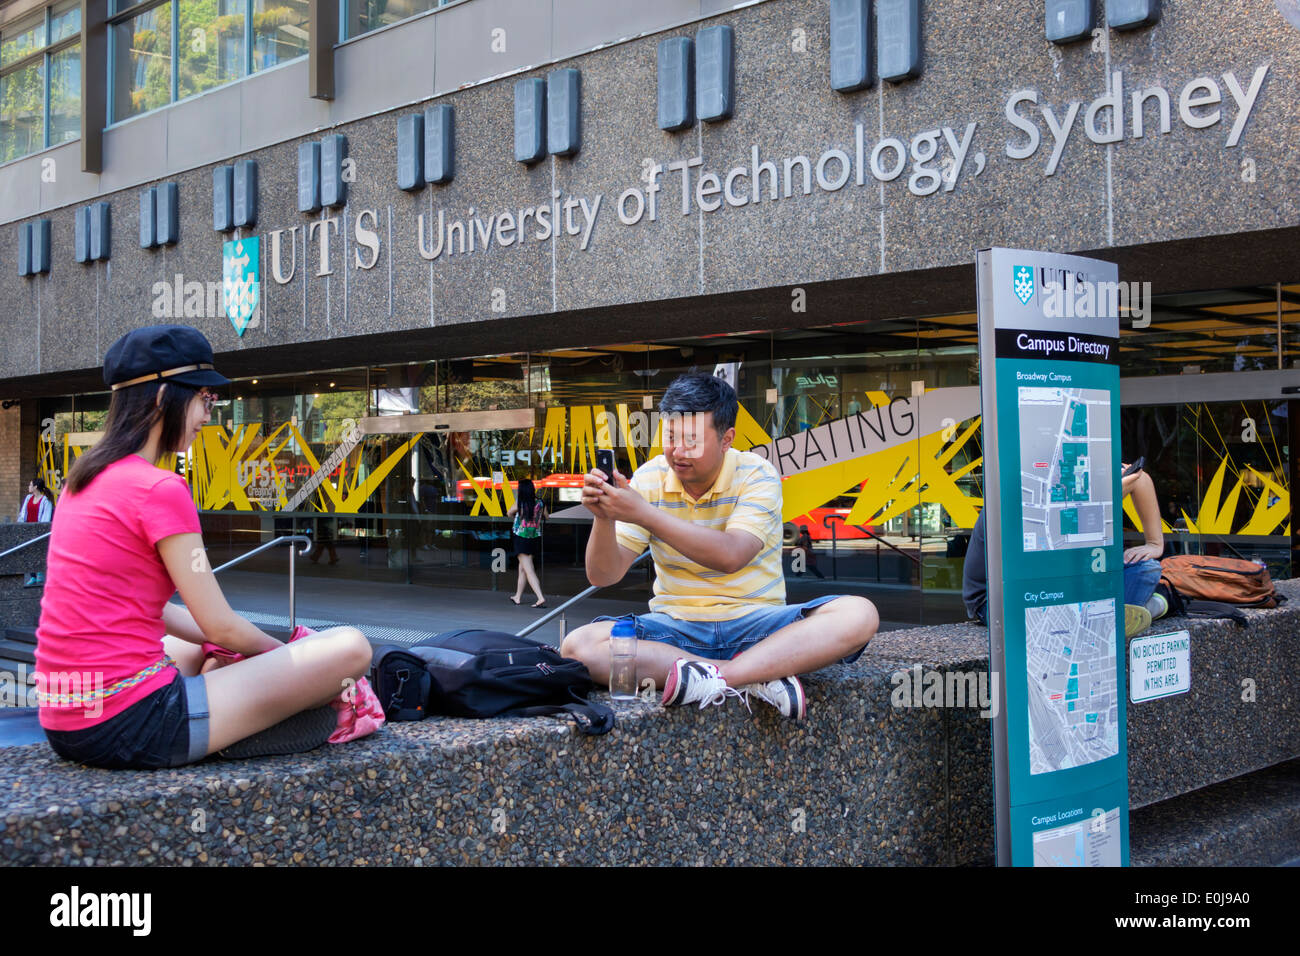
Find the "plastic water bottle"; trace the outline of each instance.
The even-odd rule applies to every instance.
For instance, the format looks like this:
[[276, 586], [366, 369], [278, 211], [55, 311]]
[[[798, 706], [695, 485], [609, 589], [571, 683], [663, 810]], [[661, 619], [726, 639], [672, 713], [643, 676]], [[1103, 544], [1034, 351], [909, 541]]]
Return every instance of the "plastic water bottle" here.
[[636, 698], [637, 683], [636, 664], [636, 631], [632, 620], [623, 619], [615, 622], [610, 639], [610, 665], [609, 688], [611, 696], [614, 700], [632, 700]]

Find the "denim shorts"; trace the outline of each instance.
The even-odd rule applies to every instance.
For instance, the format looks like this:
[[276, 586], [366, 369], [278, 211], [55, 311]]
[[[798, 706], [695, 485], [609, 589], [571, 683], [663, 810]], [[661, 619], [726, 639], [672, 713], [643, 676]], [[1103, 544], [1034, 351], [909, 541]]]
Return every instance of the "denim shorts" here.
[[206, 685], [204, 676], [184, 677], [177, 671], [172, 681], [110, 718], [83, 730], [69, 731], [44, 730], [53, 750], [65, 759], [105, 769], [156, 769], [180, 766], [206, 757], [209, 737]]
[[[806, 616], [814, 609], [836, 599], [839, 595], [825, 595], [802, 604], [760, 607], [736, 619], [719, 621], [691, 621], [678, 619], [662, 612], [620, 617], [600, 616], [594, 622], [632, 619], [638, 639], [665, 643], [701, 657], [714, 660], [728, 660], [751, 648], [778, 630]], [[841, 663], [851, 663], [859, 658], [865, 649], [861, 649], [842, 659]]]

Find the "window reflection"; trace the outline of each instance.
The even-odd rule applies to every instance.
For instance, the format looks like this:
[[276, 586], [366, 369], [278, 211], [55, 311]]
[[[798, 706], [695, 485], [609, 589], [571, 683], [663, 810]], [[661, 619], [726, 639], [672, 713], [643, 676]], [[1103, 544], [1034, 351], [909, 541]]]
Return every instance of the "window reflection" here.
[[0, 161], [7, 161], [44, 148], [44, 63], [37, 62], [0, 76]]
[[242, 77], [245, 71], [244, 37], [246, 0], [219, 0], [215, 3], [181, 2], [179, 8], [178, 88], [181, 99]]
[[345, 27], [342, 39], [348, 39], [400, 21], [446, 4], [452, 0], [347, 0]]
[[171, 99], [172, 52], [171, 47], [171, 1], [114, 26], [114, 100], [113, 119], [120, 120], [166, 105]]
[[253, 0], [253, 67], [255, 71], [270, 67], [306, 54], [308, 49], [308, 24], [310, 4], [305, 0]]

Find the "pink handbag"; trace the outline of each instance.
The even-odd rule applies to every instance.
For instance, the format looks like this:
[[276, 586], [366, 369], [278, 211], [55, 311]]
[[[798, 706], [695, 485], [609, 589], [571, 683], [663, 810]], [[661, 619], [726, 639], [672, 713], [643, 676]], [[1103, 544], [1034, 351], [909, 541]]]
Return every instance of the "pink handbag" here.
[[[379, 701], [367, 678], [361, 677], [354, 683], [350, 683], [330, 704], [338, 714], [338, 725], [327, 741], [332, 744], [338, 744], [363, 737], [375, 732], [384, 724], [386, 719]], [[234, 661], [242, 660], [243, 656], [213, 643], [205, 642], [202, 647], [205, 661], [211, 657], [218, 657]], [[289, 643], [317, 632], [299, 624], [290, 638]]]

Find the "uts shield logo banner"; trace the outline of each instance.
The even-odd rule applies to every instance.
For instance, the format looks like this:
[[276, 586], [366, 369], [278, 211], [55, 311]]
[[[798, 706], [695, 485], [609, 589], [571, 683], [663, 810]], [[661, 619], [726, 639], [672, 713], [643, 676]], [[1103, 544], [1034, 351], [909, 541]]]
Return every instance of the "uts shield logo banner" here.
[[256, 328], [260, 295], [260, 237], [250, 237], [223, 243], [223, 296], [226, 314], [237, 332], [241, 336], [250, 325]]
[[1027, 266], [1013, 266], [1013, 290], [1022, 305], [1027, 305], [1035, 293], [1035, 286], [1032, 268]]

